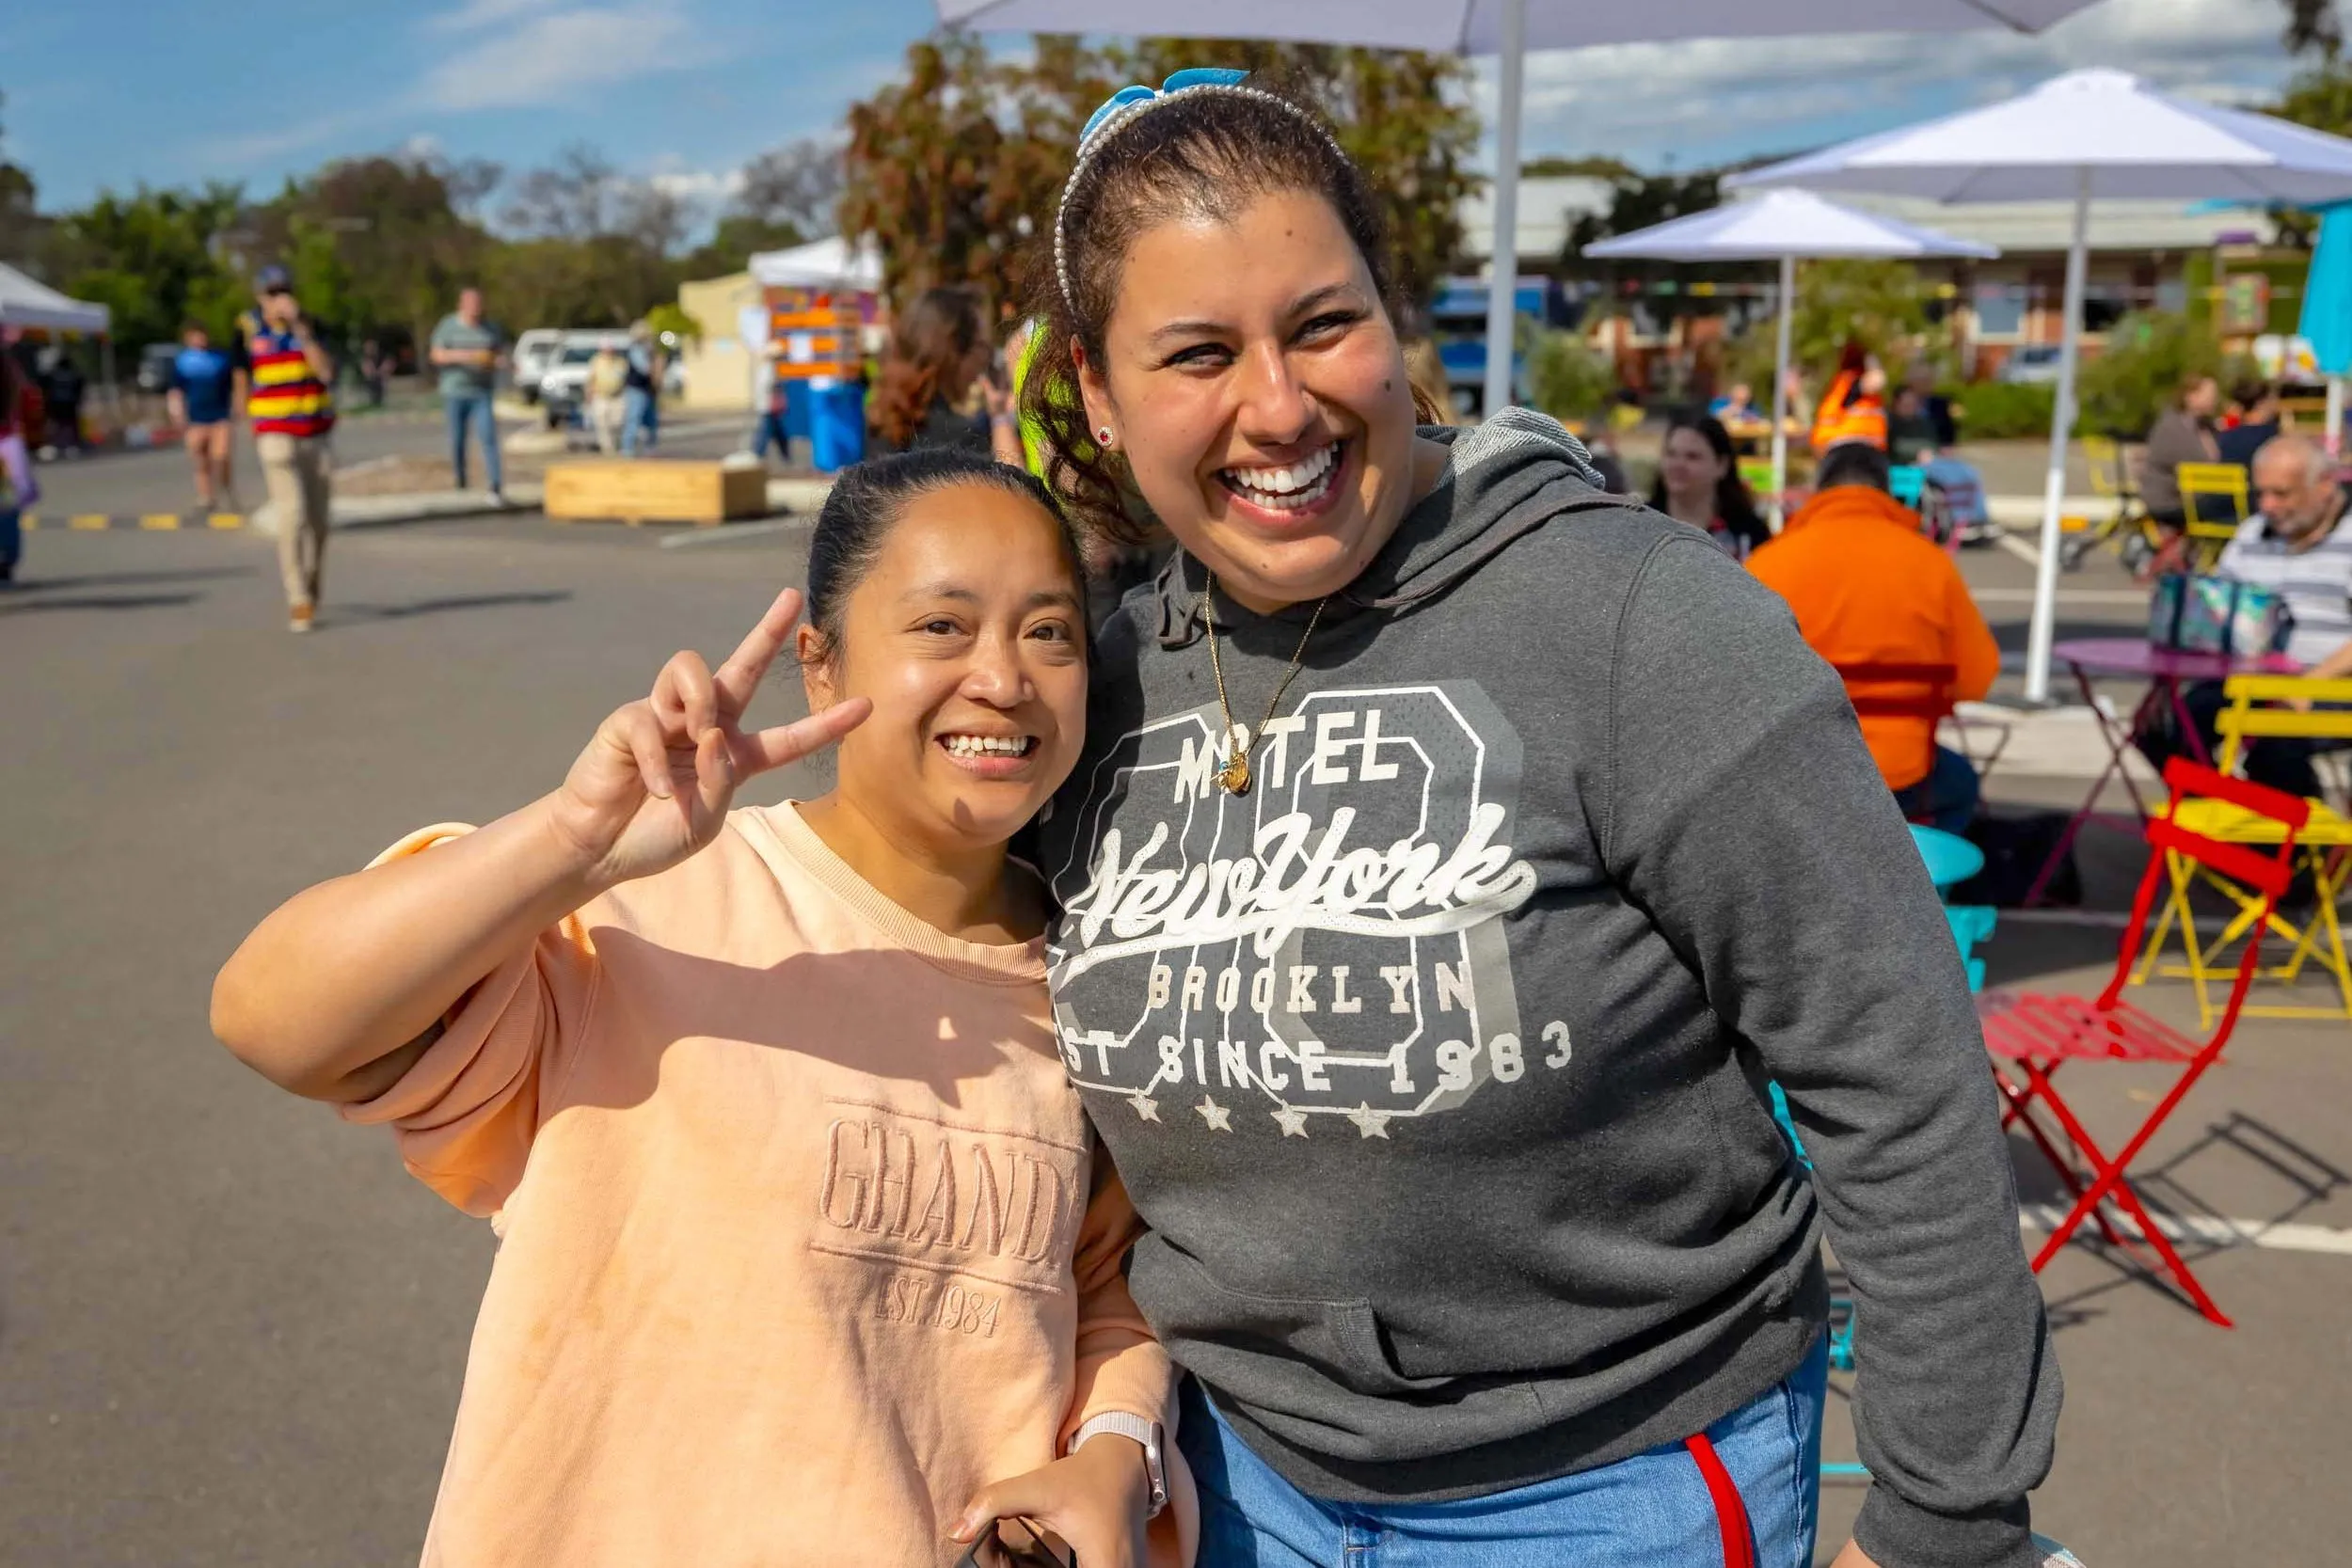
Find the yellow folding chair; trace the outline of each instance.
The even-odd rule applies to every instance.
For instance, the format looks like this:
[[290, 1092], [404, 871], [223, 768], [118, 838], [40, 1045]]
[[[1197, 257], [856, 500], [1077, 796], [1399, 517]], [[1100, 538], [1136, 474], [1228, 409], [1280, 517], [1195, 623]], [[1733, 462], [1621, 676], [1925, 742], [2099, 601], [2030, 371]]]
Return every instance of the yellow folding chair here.
[[2060, 564], [2073, 571], [2098, 547], [2114, 542], [2127, 567], [2137, 570], [2163, 543], [2144, 511], [2137, 481], [2129, 468], [2123, 445], [2109, 436], [2086, 436], [2081, 439], [2088, 461], [2093, 495], [2115, 501], [2114, 511], [2103, 518], [2088, 520], [2081, 531], [2060, 544]]
[[[2153, 974], [2187, 977], [2197, 986], [2201, 1025], [2208, 1028], [2217, 1010], [2210, 988], [2230, 988], [2237, 966], [2222, 957], [2265, 917], [2265, 897], [2177, 853], [2166, 858], [2169, 887], [2166, 904], [2132, 981], [2141, 985]], [[2337, 998], [2331, 1005], [2251, 1003], [2242, 1010], [2256, 1017], [2352, 1020], [2352, 974], [2336, 908], [2352, 857], [2352, 819], [2323, 800], [2312, 800], [2308, 825], [2298, 836], [2296, 859], [2312, 876], [2314, 909], [2299, 926], [2272, 907], [2266, 929], [2292, 944], [2283, 962], [2258, 970], [2259, 978], [2293, 987], [2310, 967], [2332, 978]], [[2239, 675], [2226, 681], [2227, 706], [2216, 721], [2223, 744], [2217, 767], [2225, 773], [2236, 772], [2248, 741], [2276, 737], [2352, 740], [2352, 679], [2320, 679], [2288, 675]], [[2183, 806], [2182, 828], [2228, 844], [2276, 845], [2280, 827], [2268, 818], [2221, 800], [2199, 800]], [[2229, 899], [2237, 911], [2217, 937], [2201, 942], [2193, 923], [2189, 891], [2201, 881]], [[2159, 964], [2160, 952], [2177, 929], [2185, 962]], [[2307, 710], [2286, 705], [2299, 703], [2345, 705], [2331, 711], [2316, 705]]]
[[[2190, 554], [2200, 569], [2210, 569], [2250, 513], [2248, 471], [2237, 465], [2225, 463], [2183, 463], [2177, 467], [2177, 479], [2183, 499]], [[2227, 502], [2231, 520], [2224, 522], [2209, 517], [2200, 501], [2206, 497]]]

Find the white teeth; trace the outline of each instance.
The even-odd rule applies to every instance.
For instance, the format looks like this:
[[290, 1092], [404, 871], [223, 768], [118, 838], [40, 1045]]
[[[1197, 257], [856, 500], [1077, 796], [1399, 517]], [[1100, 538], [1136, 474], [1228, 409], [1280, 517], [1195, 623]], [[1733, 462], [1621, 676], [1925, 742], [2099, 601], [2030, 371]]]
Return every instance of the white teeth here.
[[974, 735], [957, 734], [943, 737], [945, 746], [954, 754], [970, 756], [997, 755], [1018, 756], [1025, 754], [1031, 744], [1031, 736], [989, 736]]
[[1252, 499], [1280, 510], [1302, 505], [1320, 498], [1322, 483], [1334, 467], [1339, 449], [1337, 442], [1322, 448], [1298, 464], [1276, 467], [1229, 467], [1222, 475], [1237, 487], [1248, 492]]

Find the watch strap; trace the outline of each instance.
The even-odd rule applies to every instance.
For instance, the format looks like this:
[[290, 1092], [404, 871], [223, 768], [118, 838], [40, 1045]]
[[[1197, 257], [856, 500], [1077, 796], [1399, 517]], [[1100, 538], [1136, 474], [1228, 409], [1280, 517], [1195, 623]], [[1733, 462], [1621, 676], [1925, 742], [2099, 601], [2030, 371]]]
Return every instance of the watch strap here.
[[1168, 1497], [1162, 1449], [1162, 1424], [1126, 1412], [1112, 1411], [1095, 1415], [1079, 1427], [1069, 1447], [1073, 1453], [1093, 1436], [1104, 1434], [1123, 1435], [1142, 1446], [1150, 1491], [1150, 1504], [1146, 1517], [1155, 1517], [1167, 1505]]

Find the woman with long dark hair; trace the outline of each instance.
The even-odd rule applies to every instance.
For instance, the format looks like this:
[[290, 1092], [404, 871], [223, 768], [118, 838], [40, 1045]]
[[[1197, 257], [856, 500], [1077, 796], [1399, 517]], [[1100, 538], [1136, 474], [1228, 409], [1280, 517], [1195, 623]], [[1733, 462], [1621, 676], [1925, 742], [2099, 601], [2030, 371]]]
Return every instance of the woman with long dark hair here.
[[[1149, 1228], [1132, 1254], [1131, 1291], [1188, 1381], [1179, 1439], [1203, 1497], [1202, 1562], [1337, 1568], [1362, 1556], [1465, 1568], [1565, 1562], [1590, 1568], [1813, 1560], [1830, 1233], [1857, 1300], [1858, 1428], [1872, 1483], [1838, 1564], [2015, 1568], [2030, 1560], [2026, 1495], [2049, 1467], [2059, 1392], [1975, 1012], [1947, 924], [1835, 673], [1806, 648], [1784, 602], [1702, 536], [1602, 490], [1581, 445], [1550, 419], [1506, 407], [1467, 432], [1417, 423], [1378, 199], [1318, 114], [1234, 72], [1196, 71], [1121, 92], [1088, 125], [1030, 301], [1047, 323], [1024, 409], [1046, 427], [1056, 490], [1116, 536], [1164, 526], [1180, 549], [1100, 632], [1085, 755], [1041, 827], [1038, 857], [1062, 911], [1049, 950], [1062, 1058]], [[1773, 1121], [1766, 1083], [1782, 1085], [1815, 1168], [1808, 1174]]]
[[1770, 539], [1771, 530], [1756, 510], [1749, 489], [1739, 472], [1733, 442], [1723, 422], [1709, 415], [1687, 413], [1675, 417], [1666, 433], [1658, 472], [1649, 495], [1650, 507], [1703, 530], [1735, 560], [1744, 561], [1752, 549]]
[[[978, 300], [966, 290], [941, 287], [925, 290], [897, 317], [869, 405], [868, 421], [875, 453], [946, 447], [1020, 464], [1022, 451], [1007, 389], [992, 372], [993, 350]], [[976, 383], [981, 385], [983, 407], [977, 413], [964, 412]]]

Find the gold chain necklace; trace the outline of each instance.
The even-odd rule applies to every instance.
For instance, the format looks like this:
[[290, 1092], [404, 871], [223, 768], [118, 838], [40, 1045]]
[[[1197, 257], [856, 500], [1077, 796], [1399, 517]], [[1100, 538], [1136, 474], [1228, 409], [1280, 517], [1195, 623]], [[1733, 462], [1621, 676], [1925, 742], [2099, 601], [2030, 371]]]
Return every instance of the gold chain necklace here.
[[[1217, 782], [1229, 794], [1238, 797], [1246, 795], [1252, 782], [1248, 754], [1275, 715], [1283, 696], [1302, 667], [1303, 657], [1329, 596], [1319, 599], [1281, 680], [1269, 702], [1264, 717], [1255, 732], [1244, 730], [1233, 720], [1221, 665], [1213, 604], [1215, 578], [1212, 571], [1197, 606], [1206, 625], [1216, 690], [1225, 723], [1225, 740], [1231, 755], [1216, 775]], [[1237, 730], [1243, 738], [1236, 742]]]

